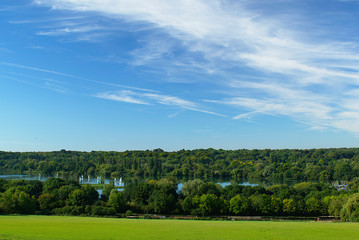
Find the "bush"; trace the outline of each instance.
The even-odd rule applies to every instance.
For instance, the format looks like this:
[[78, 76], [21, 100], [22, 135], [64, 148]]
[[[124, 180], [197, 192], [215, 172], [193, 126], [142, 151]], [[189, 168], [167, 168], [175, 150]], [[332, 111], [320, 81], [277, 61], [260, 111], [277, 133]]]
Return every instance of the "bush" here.
[[133, 214], [131, 210], [127, 210], [125, 215], [128, 217], [128, 216], [132, 216]]
[[92, 210], [92, 215], [95, 216], [112, 216], [116, 215], [116, 213], [115, 209], [111, 207], [95, 206], [94, 206]]
[[347, 202], [343, 207], [340, 213], [341, 220], [344, 221], [358, 221], [359, 213], [359, 194], [354, 194], [349, 198]]
[[76, 216], [84, 214], [84, 208], [81, 206], [66, 206], [62, 208], [56, 208], [52, 210], [52, 214], [57, 215], [74, 215]]

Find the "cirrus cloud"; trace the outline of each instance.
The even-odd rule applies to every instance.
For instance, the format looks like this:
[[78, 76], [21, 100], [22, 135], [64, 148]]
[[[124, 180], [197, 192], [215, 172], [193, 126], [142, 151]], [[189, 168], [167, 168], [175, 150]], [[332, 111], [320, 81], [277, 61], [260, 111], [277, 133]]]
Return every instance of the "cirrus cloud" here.
[[[134, 66], [146, 65], [150, 67], [169, 71], [176, 76], [180, 76], [184, 72], [194, 72], [191, 82], [196, 83], [201, 75], [209, 78], [208, 85], [217, 87], [221, 93], [212, 98], [213, 91], [207, 90], [204, 102], [208, 104], [217, 104], [233, 107], [233, 119], [241, 119], [265, 114], [277, 116], [285, 116], [314, 128], [327, 128], [343, 130], [359, 136], [359, 128], [353, 127], [359, 124], [359, 95], [352, 94], [354, 90], [359, 89], [359, 51], [357, 43], [350, 38], [336, 37], [336, 33], [329, 27], [334, 20], [326, 19], [323, 25], [318, 21], [310, 24], [307, 16], [294, 16], [277, 10], [272, 14], [266, 14], [261, 7], [262, 1], [222, 1], [218, 0], [206, 1], [202, 0], [166, 1], [154, 0], [148, 1], [134, 0], [130, 1], [122, 0], [35, 0], [34, 4], [50, 7], [54, 10], [58, 9], [84, 13], [95, 13], [111, 19], [120, 19], [131, 24], [131, 31], [135, 30], [152, 29], [151, 33], [144, 31], [147, 41], [141, 48], [132, 51], [135, 56]], [[178, 98], [154, 93], [141, 94], [125, 91], [101, 94], [96, 96], [108, 99], [125, 102], [141, 104], [149, 104], [154, 101], [160, 104], [178, 106], [188, 109], [200, 109], [195, 103]], [[65, 27], [44, 34], [73, 34], [77, 31], [64, 31]], [[163, 49], [157, 44], [164, 43]], [[221, 79], [213, 82], [212, 78]], [[189, 81], [187, 75], [185, 81]]]

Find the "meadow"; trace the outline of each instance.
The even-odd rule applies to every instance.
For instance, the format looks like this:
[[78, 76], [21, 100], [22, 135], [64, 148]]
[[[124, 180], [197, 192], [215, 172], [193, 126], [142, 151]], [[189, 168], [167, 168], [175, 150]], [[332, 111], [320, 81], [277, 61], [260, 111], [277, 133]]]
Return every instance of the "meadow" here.
[[189, 220], [157, 220], [102, 218], [82, 217], [51, 216], [0, 216], [0, 239], [22, 239], [26, 240], [39, 239], [147, 239], [247, 239], [284, 239], [302, 240], [314, 239], [318, 240], [359, 239], [359, 223], [320, 222], [307, 222], [287, 221], [283, 222], [269, 221], [211, 221]]

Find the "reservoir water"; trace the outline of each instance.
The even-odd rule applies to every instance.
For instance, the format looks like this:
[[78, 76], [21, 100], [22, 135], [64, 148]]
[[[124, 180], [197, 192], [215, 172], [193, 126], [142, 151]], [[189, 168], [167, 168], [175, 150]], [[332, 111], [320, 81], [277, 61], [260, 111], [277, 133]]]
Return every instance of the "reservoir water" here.
[[[82, 184], [95, 184], [102, 183], [107, 184], [114, 183], [114, 186], [119, 187], [124, 187], [130, 183], [135, 182], [147, 182], [152, 179], [148, 178], [138, 177], [121, 179], [122, 181], [112, 179], [106, 178], [104, 180], [100, 180], [96, 177], [82, 177], [84, 178], [75, 179], [77, 180]], [[37, 175], [39, 176], [19, 175], [0, 175], [0, 179], [15, 180], [37, 180], [44, 181], [53, 176], [45, 176]], [[228, 179], [212, 179], [211, 182], [215, 182], [223, 187], [233, 184], [245, 185], [245, 186], [249, 185], [251, 186], [260, 185], [260, 184], [252, 182], [239, 182]], [[178, 185], [178, 186], [179, 191], [182, 187], [184, 182], [189, 181], [186, 179], [178, 179], [179, 184]], [[61, 176], [58, 177], [61, 178]]]

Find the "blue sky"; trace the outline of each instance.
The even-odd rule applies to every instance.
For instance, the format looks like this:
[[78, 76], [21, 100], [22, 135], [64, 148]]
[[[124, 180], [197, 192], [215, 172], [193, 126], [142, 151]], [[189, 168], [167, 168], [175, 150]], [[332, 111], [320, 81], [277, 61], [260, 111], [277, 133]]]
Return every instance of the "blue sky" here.
[[0, 4], [0, 129], [0, 150], [13, 151], [47, 151], [64, 149], [85, 151], [98, 150], [125, 150], [162, 148], [169, 151], [184, 149], [211, 148], [233, 149], [357, 147], [359, 143], [359, 22], [359, 1], [349, 0], [250, 0], [185, 0], [181, 1], [137, 0], [2, 0]]

